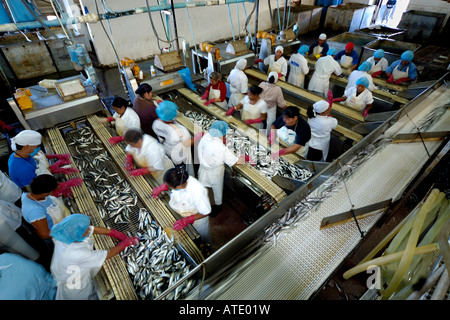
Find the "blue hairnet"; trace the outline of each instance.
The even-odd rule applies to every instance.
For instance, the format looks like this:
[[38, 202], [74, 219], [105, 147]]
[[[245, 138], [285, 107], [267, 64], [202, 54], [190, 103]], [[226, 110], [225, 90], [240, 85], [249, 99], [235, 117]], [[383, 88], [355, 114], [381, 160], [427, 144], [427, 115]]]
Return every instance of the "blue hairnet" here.
[[177, 116], [178, 106], [174, 103], [170, 101], [164, 101], [158, 104], [160, 105], [156, 108], [156, 112], [159, 118], [164, 121], [170, 121], [174, 119]]
[[368, 72], [372, 67], [372, 64], [370, 62], [366, 61], [362, 63], [358, 68], [359, 71], [364, 71]]
[[405, 61], [411, 61], [414, 57], [414, 53], [410, 50], [406, 50], [408, 51], [403, 52], [401, 56], [401, 59]]
[[213, 122], [209, 130], [210, 135], [214, 137], [222, 137], [222, 136], [226, 135], [227, 132], [229, 128], [228, 124], [224, 121], [218, 121], [220, 120]]
[[90, 224], [90, 220], [89, 216], [82, 214], [71, 214], [60, 222], [52, 227], [50, 235], [57, 240], [58, 240], [67, 244], [70, 244], [74, 242], [83, 240], [83, 236]]
[[383, 58], [385, 54], [385, 51], [383, 49], [379, 49], [375, 51], [373, 55], [373, 57], [378, 59], [379, 58]]
[[309, 50], [310, 49], [308, 45], [303, 45], [298, 49], [298, 53], [300, 54], [304, 54], [303, 55], [307, 53]]
[[327, 55], [336, 55], [337, 53], [337, 49], [333, 48], [330, 48], [327, 53]]
[[369, 81], [366, 77], [362, 77], [360, 78], [356, 81], [356, 85], [362, 85], [366, 87], [366, 89], [369, 85]]

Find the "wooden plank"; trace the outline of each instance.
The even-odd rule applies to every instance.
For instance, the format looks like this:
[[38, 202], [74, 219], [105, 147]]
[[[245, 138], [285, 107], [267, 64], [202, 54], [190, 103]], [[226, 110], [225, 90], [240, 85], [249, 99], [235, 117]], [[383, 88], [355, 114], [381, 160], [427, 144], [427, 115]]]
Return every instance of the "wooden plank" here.
[[[319, 96], [308, 91], [288, 83], [280, 80], [278, 84], [281, 88], [285, 90], [303, 97], [314, 102], [314, 103], [321, 100], [324, 100], [324, 97]], [[333, 103], [332, 108], [335, 111], [360, 122], [364, 122], [364, 118], [361, 113], [357, 111], [337, 103]], [[248, 69], [244, 72], [251, 77], [257, 79], [261, 81], [266, 81], [268, 76], [256, 70]]]
[[392, 142], [393, 143], [408, 143], [426, 141], [436, 141], [443, 140], [449, 133], [449, 131], [440, 131], [438, 132], [423, 132], [419, 134], [420, 133], [411, 133], [399, 134], [395, 136]]

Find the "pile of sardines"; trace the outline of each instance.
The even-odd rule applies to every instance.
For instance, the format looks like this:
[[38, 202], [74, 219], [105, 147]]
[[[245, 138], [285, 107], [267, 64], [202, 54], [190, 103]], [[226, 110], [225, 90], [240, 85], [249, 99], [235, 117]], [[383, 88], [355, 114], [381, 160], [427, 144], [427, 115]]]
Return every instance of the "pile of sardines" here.
[[[308, 180], [312, 176], [312, 172], [309, 170], [290, 163], [280, 157], [272, 161], [269, 151], [261, 145], [252, 143], [248, 137], [237, 131], [233, 130], [229, 130], [226, 135], [227, 147], [233, 151], [236, 155], [240, 156], [245, 154], [250, 156], [256, 163], [255, 168], [262, 174], [270, 178], [271, 178], [277, 175], [288, 178], [304, 181]], [[191, 110], [185, 111], [185, 116], [191, 120], [195, 124], [202, 128], [204, 131], [208, 131], [210, 126], [216, 119], [204, 114]]]
[[[118, 173], [118, 169], [99, 140], [90, 127], [86, 127], [71, 131], [65, 134], [66, 143], [71, 151], [73, 160], [78, 169], [88, 189], [102, 219], [107, 227], [116, 229], [131, 236], [138, 236], [140, 240], [139, 244], [128, 248], [121, 253], [138, 295], [142, 299], [155, 299], [166, 289], [190, 271], [190, 265], [175, 245], [173, 239], [168, 237], [166, 233], [151, 217], [150, 213], [143, 206], [135, 192], [128, 182]], [[195, 286], [195, 279], [180, 285], [175, 291], [167, 295], [165, 299], [181, 299]]]

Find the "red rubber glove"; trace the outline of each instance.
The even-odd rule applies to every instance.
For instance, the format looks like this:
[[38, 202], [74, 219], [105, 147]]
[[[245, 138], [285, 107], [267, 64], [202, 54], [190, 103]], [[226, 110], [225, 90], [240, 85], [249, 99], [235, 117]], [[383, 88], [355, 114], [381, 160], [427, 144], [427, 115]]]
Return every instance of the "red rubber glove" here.
[[63, 165], [71, 164], [71, 161], [70, 160], [62, 159], [57, 161], [56, 162], [49, 166], [50, 171], [51, 170], [56, 169], [62, 166]]
[[159, 186], [154, 188], [151, 195], [153, 198], [157, 198], [163, 191], [167, 191], [169, 190], [167, 185], [168, 184], [164, 183], [163, 184]]
[[108, 140], [111, 145], [114, 145], [122, 141], [124, 141], [124, 137], [122, 136], [115, 136], [108, 139]]
[[125, 235], [125, 234], [114, 229], [111, 229], [111, 232], [107, 234], [108, 236], [116, 238], [121, 241], [123, 241], [127, 239], [129, 237]]
[[130, 171], [134, 169], [134, 163], [133, 156], [131, 155], [127, 155], [126, 158], [126, 164], [125, 162], [126, 170], [129, 171]]
[[0, 127], [2, 130], [3, 131], [10, 131], [14, 129], [14, 127], [6, 124], [4, 121], [0, 121]]
[[112, 117], [108, 117], [106, 118], [108, 122], [116, 121], [115, 120], [115, 118], [111, 116]]
[[81, 178], [74, 178], [74, 179], [67, 180], [69, 181], [59, 183], [59, 187], [53, 192], [53, 196], [57, 197], [61, 195], [68, 197], [72, 195], [71, 188], [77, 186], [81, 185], [83, 183], [83, 179]]
[[379, 70], [381, 71], [378, 71], [371, 74], [372, 78], [374, 78], [381, 75], [383, 71]]
[[255, 161], [253, 160], [251, 156], [247, 155], [245, 155], [244, 158], [245, 162], [248, 163], [249, 163], [254, 166], [256, 165]]
[[278, 73], [278, 79], [279, 79], [285, 76], [281, 73]]
[[282, 149], [277, 152], [271, 154], [271, 159], [274, 160], [283, 155], [287, 153], [286, 152], [285, 149]]
[[130, 175], [133, 176], [139, 176], [151, 173], [149, 169], [146, 166], [145, 168], [141, 168], [130, 171]]
[[174, 223], [173, 229], [177, 231], [181, 230], [188, 226], [189, 224], [193, 224], [195, 221], [195, 215], [191, 215], [191, 216], [186, 217], [179, 220]]
[[260, 118], [256, 118], [258, 119], [249, 119], [244, 122], [249, 125], [257, 123], [261, 123], [262, 121], [262, 119]]
[[410, 80], [407, 78], [399, 78], [401, 79], [397, 79], [395, 82], [395, 84], [399, 85], [400, 84], [404, 82]]
[[331, 108], [333, 100], [333, 94], [331, 90], [328, 90], [327, 98], [327, 102], [329, 103], [330, 108]]
[[262, 62], [264, 61], [261, 59], [256, 59], [254, 63], [255, 64]]
[[203, 95], [201, 96], [201, 100], [207, 100], [209, 95], [209, 91], [205, 91]]
[[234, 111], [235, 113], [236, 108], [234, 106], [232, 107], [226, 111], [226, 115], [229, 116], [233, 115]]
[[345, 100], [341, 97], [342, 98], [336, 98], [332, 99], [332, 102], [340, 102]]
[[369, 111], [366, 109], [362, 112], [362, 116], [365, 118], [369, 115]]
[[55, 158], [59, 160], [67, 160], [69, 159], [71, 155], [69, 154], [46, 154], [46, 157], [49, 159], [55, 159]]
[[122, 246], [124, 249], [132, 245], [135, 245], [139, 243], [139, 238], [137, 237], [129, 237], [119, 243], [118, 245]]
[[394, 81], [393, 74], [391, 74], [386, 81], [388, 83], [392, 83]]
[[196, 142], [200, 140], [201, 140], [202, 136], [203, 138], [204, 132], [198, 132], [200, 133], [196, 133], [193, 138], [194, 142]]
[[215, 99], [211, 99], [207, 101], [204, 103], [207, 107], [209, 104], [216, 102], [215, 101]]
[[269, 145], [271, 145], [275, 142], [276, 136], [276, 132], [275, 130], [271, 130], [269, 135], [268, 138]]

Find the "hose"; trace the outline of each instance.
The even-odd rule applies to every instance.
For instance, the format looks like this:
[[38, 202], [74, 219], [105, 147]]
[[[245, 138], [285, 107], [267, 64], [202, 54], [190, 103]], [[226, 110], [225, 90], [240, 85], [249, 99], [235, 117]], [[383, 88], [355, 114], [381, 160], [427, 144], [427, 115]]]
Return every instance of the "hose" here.
[[232, 19], [231, 15], [230, 6], [231, 5], [227, 4], [229, 16], [231, 28], [232, 33], [233, 41], [235, 41], [235, 36], [233, 26]]

